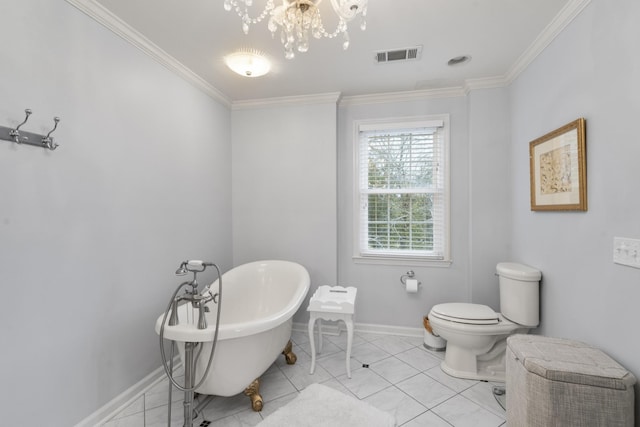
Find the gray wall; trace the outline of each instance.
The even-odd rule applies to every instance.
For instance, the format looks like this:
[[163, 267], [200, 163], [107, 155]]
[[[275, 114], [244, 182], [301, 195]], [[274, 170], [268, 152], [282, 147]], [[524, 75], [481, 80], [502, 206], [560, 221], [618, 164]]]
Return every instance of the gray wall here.
[[[465, 96], [372, 104], [344, 103], [338, 108], [327, 102], [300, 108], [281, 105], [232, 112], [199, 92], [66, 3], [40, 0], [1, 3], [0, 125], [13, 126], [22, 121], [24, 107], [35, 110], [25, 130], [48, 132], [55, 114], [63, 118], [55, 137], [62, 146], [55, 152], [0, 141], [0, 267], [5, 303], [0, 311], [0, 331], [4, 346], [0, 374], [6, 384], [1, 393], [1, 424], [20, 425], [26, 415], [58, 425], [73, 425], [160, 366], [153, 324], [177, 283], [172, 271], [185, 258], [211, 258], [224, 268], [259, 258], [292, 258], [310, 267], [314, 286], [335, 283], [359, 286], [358, 322], [394, 326], [420, 327], [422, 315], [434, 304], [447, 301], [474, 301], [498, 308], [497, 283], [493, 274], [496, 263], [506, 259], [528, 263], [543, 270], [541, 333], [583, 340], [601, 347], [639, 376], [640, 343], [632, 332], [637, 319], [640, 271], [611, 263], [613, 236], [640, 238], [640, 200], [633, 184], [640, 182], [640, 150], [633, 121], [640, 115], [639, 96], [640, 4], [633, 0], [610, 2], [595, 0], [508, 88], [475, 90]], [[452, 219], [452, 267], [357, 265], [352, 260], [353, 120], [450, 113], [451, 119]], [[534, 213], [529, 210], [528, 142], [582, 115], [587, 119], [589, 212]], [[424, 285], [418, 295], [404, 292], [398, 278], [412, 267]], [[312, 218], [314, 231], [309, 232], [300, 218]], [[299, 312], [295, 320], [306, 321], [306, 312]]]
[[[585, 341], [601, 348], [638, 376], [640, 372], [640, 340], [635, 329], [639, 321], [638, 306], [640, 299], [640, 270], [612, 264], [613, 236], [640, 238], [640, 199], [637, 185], [640, 181], [640, 145], [637, 122], [640, 112], [640, 25], [640, 3], [635, 0], [608, 1], [594, 0], [528, 68], [511, 87], [512, 129], [511, 155], [512, 169], [513, 254], [515, 258], [531, 263], [543, 271], [540, 333]], [[587, 119], [587, 146], [588, 212], [530, 212], [528, 150], [530, 141], [579, 117]]]
[[[467, 96], [444, 98], [429, 98], [427, 93], [423, 99], [367, 104], [346, 101], [339, 109], [338, 154], [338, 235], [339, 283], [358, 287], [358, 322], [394, 326], [419, 328], [422, 324], [422, 318], [434, 304], [456, 301], [477, 301], [498, 308], [497, 282], [494, 275], [496, 262], [505, 261], [510, 233], [508, 226], [508, 187], [505, 176], [508, 171], [508, 121], [507, 110], [508, 98], [504, 89], [491, 89]], [[406, 263], [391, 265], [373, 265], [358, 263], [353, 260], [353, 165], [354, 121], [381, 118], [441, 114], [450, 113], [451, 224], [451, 250], [453, 262], [450, 267], [437, 267]], [[411, 268], [423, 285], [417, 294], [405, 293], [399, 278]], [[476, 272], [477, 277], [471, 278], [472, 272]]]
[[55, 151], [0, 141], [0, 275], [3, 303], [0, 312], [1, 360], [0, 425], [48, 424], [67, 427], [78, 422], [160, 366], [160, 358], [154, 324], [178, 282], [173, 274], [179, 262], [188, 258], [212, 259], [227, 269], [231, 266], [230, 195], [230, 112], [65, 2], [37, 0], [0, 2], [0, 126], [15, 126], [23, 120], [25, 107], [34, 111], [24, 129], [45, 134], [53, 126], [53, 115], [63, 118], [54, 136], [61, 146]]
[[[311, 277], [310, 297], [319, 285], [335, 285], [337, 274], [336, 245], [337, 222], [336, 211], [336, 94], [308, 104], [290, 104], [285, 99], [265, 107], [247, 107], [233, 111], [233, 171], [232, 188], [233, 210], [233, 260], [235, 265], [262, 259], [283, 259], [298, 262], [306, 267]], [[302, 322], [309, 321], [304, 302], [294, 320]]]
[[499, 311], [499, 289], [495, 274], [496, 263], [510, 260], [511, 218], [510, 191], [511, 189], [509, 153], [510, 124], [509, 109], [509, 93], [507, 88], [473, 90], [468, 96], [469, 120], [469, 222], [469, 244], [470, 258], [469, 275], [471, 302], [488, 305]]

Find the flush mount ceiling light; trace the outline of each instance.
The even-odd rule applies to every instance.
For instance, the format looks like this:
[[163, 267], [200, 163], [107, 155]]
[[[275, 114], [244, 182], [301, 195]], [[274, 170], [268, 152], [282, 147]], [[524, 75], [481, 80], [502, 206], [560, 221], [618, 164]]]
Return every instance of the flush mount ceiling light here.
[[262, 76], [268, 73], [270, 69], [270, 63], [267, 58], [258, 51], [250, 50], [243, 50], [231, 54], [225, 57], [225, 62], [229, 68], [238, 74], [247, 77], [257, 77]]
[[282, 4], [276, 7], [273, 0], [267, 0], [265, 7], [259, 15], [253, 18], [249, 17], [249, 9], [253, 4], [253, 0], [224, 0], [224, 9], [229, 11], [233, 8], [241, 18], [243, 31], [248, 34], [250, 24], [257, 24], [269, 16], [268, 27], [274, 37], [276, 32], [280, 29], [280, 38], [285, 50], [285, 58], [290, 59], [294, 58], [294, 47], [301, 53], [309, 51], [309, 34], [318, 39], [323, 38], [334, 38], [339, 35], [343, 34], [343, 49], [347, 49], [349, 45], [349, 37], [347, 29], [348, 23], [354, 19], [357, 15], [361, 15], [361, 29], [365, 31], [366, 25], [365, 20], [368, 0], [330, 0], [333, 9], [339, 20], [335, 31], [330, 33], [325, 30], [318, 6], [323, 0], [282, 0]]

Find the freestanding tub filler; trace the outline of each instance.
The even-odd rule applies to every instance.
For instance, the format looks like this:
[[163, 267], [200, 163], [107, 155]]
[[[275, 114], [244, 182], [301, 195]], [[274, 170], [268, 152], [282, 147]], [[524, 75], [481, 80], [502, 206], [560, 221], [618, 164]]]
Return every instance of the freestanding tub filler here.
[[[222, 291], [220, 321], [214, 355], [207, 377], [203, 379], [208, 363], [208, 356], [214, 343], [219, 286], [219, 279], [201, 292], [209, 295], [202, 311], [191, 303], [177, 305], [177, 321], [170, 322], [164, 312], [157, 320], [155, 329], [160, 335], [163, 319], [167, 319], [163, 330], [164, 338], [176, 342], [183, 365], [185, 361], [185, 344], [200, 343], [203, 349], [196, 349], [203, 355], [195, 360], [193, 385], [200, 384], [194, 392], [207, 395], [232, 396], [244, 391], [251, 399], [253, 409], [259, 412], [262, 408], [262, 399], [259, 393], [259, 378], [274, 362], [280, 354], [284, 354], [289, 364], [295, 363], [296, 357], [291, 350], [290, 340], [293, 317], [305, 298], [310, 286], [310, 278], [307, 270], [297, 263], [277, 260], [249, 262], [234, 268], [222, 275]], [[202, 328], [201, 313], [204, 313], [206, 327]]]

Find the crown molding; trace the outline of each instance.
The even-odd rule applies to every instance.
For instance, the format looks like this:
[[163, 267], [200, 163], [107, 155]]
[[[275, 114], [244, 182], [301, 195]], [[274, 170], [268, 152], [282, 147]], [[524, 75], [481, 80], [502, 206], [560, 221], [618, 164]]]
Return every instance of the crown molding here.
[[337, 104], [340, 98], [341, 94], [340, 92], [332, 92], [330, 93], [281, 97], [235, 101], [231, 105], [232, 110], [241, 110], [256, 109], [274, 106], [295, 106], [330, 103]]
[[65, 0], [70, 4], [78, 9], [152, 58], [215, 100], [220, 102], [229, 108], [232, 105], [230, 99], [217, 89], [148, 39], [94, 0]]
[[546, 48], [582, 11], [592, 0], [570, 0], [565, 6], [545, 28], [505, 74], [504, 79], [508, 85], [512, 83], [533, 61], [537, 56], [543, 52]]
[[505, 77], [501, 76], [496, 77], [480, 78], [473, 79], [469, 79], [465, 80], [463, 89], [465, 94], [469, 94], [473, 90], [484, 89], [501, 88], [506, 86], [510, 83]]
[[109, 11], [94, 0], [65, 0], [69, 3], [131, 44], [211, 97], [233, 110], [253, 109], [271, 106], [302, 105], [335, 102], [340, 106], [359, 105], [414, 101], [416, 100], [465, 96], [472, 90], [504, 87], [510, 85], [557, 36], [578, 16], [591, 0], [570, 0], [538, 36], [525, 52], [521, 55], [504, 75], [477, 79], [467, 79], [462, 87], [455, 87], [340, 97], [340, 93], [320, 94], [236, 101], [231, 101], [228, 97]]
[[394, 92], [353, 96], [349, 96], [343, 97], [340, 101], [340, 106], [362, 105], [401, 102], [405, 102], [418, 100], [440, 98], [448, 98], [464, 96], [466, 91], [461, 87], [450, 87], [448, 88], [430, 89]]

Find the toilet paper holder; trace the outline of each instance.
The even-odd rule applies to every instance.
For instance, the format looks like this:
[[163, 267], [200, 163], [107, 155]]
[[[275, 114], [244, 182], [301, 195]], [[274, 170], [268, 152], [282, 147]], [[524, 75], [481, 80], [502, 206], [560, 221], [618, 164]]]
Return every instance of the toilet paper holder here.
[[[415, 278], [415, 272], [412, 270], [408, 270], [405, 275], [401, 275], [400, 280], [401, 284], [404, 286], [406, 286], [406, 282], [407, 278], [411, 279]], [[418, 280], [418, 286], [422, 285], [421, 284], [420, 280], [419, 282]]]

